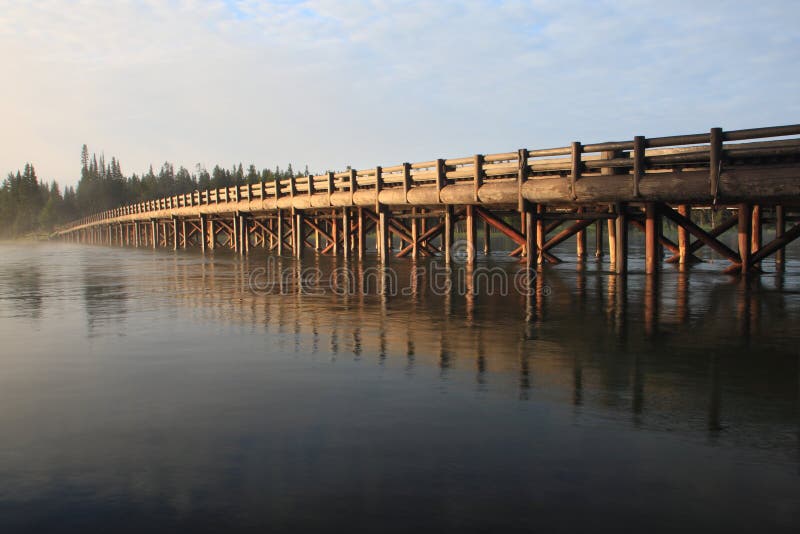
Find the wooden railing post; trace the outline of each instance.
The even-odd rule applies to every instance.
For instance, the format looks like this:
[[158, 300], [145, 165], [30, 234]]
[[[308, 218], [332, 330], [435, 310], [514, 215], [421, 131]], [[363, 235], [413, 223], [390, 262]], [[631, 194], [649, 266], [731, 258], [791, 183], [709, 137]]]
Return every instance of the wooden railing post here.
[[528, 179], [530, 169], [528, 163], [528, 149], [519, 149], [518, 154], [518, 170], [517, 175], [518, 197], [518, 210], [520, 213], [530, 210], [526, 210], [526, 202], [523, 195], [522, 188], [524, 184]]
[[437, 197], [440, 203], [441, 202], [441, 198], [440, 194], [442, 189], [446, 186], [446, 178], [445, 159], [437, 159], [436, 162], [435, 173], [436, 171], [436, 185]]
[[710, 194], [714, 205], [716, 205], [719, 193], [719, 182], [722, 164], [722, 155], [723, 133], [721, 128], [712, 128], [710, 132]]
[[[357, 181], [357, 174], [355, 169], [351, 168], [349, 175], [349, 204], [352, 206], [354, 203], [354, 194], [356, 191], [358, 186]], [[380, 176], [381, 168], [377, 166], [376, 173], [376, 184], [380, 180]], [[377, 194], [376, 196], [376, 203], [377, 201]]]
[[644, 136], [635, 136], [634, 141], [633, 156], [634, 160], [633, 173], [633, 194], [634, 198], [640, 197], [640, 183], [645, 171], [645, 159], [646, 141]]
[[411, 177], [411, 164], [407, 162], [403, 164], [403, 191], [404, 193], [403, 198], [405, 202], [408, 202], [408, 193], [410, 189], [412, 184]]
[[474, 192], [474, 201], [479, 203], [479, 190], [483, 184], [484, 176], [483, 166], [484, 162], [484, 156], [480, 154], [476, 154], [473, 158], [474, 174], [473, 172]]
[[[380, 212], [380, 201], [379, 199], [381, 191], [383, 188], [382, 166], [377, 166], [375, 170], [376, 187], [375, 204], [375, 208], [376, 212]], [[351, 198], [351, 204], [352, 202], [352, 196]]]
[[573, 142], [571, 145], [571, 158], [570, 191], [573, 200], [577, 200], [576, 186], [576, 182], [580, 179], [582, 162], [581, 161], [582, 148], [580, 142]]

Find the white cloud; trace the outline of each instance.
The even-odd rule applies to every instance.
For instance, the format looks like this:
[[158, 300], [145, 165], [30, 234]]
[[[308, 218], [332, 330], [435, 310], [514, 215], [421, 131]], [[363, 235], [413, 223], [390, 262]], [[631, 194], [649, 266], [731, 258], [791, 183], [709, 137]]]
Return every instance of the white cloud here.
[[734, 2], [652, 2], [392, 1], [349, 2], [326, 0], [292, 2], [153, 0], [146, 2], [50, 1], [30, 2], [0, 0], [0, 114], [4, 123], [0, 140], [0, 172], [15, 169], [32, 160], [42, 176], [74, 184], [81, 143], [121, 159], [126, 173], [168, 160], [184, 165], [244, 162], [265, 166], [308, 163], [313, 170], [382, 164], [533, 146], [555, 146], [576, 138], [587, 141], [699, 131], [718, 125], [731, 128], [799, 122], [800, 41], [797, 29], [800, 11], [795, 2], [764, 2], [746, 7]]

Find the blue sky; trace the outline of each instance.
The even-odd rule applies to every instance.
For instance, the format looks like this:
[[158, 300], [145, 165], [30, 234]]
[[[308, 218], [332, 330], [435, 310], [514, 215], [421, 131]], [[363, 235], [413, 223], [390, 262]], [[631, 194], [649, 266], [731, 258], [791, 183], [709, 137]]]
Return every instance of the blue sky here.
[[704, 131], [715, 125], [730, 129], [800, 122], [800, 2], [778, 1], [744, 2], [663, 2], [417, 1], [185, 1], [105, 2], [90, 0], [29, 2], [0, 0], [0, 118], [0, 173], [34, 162], [41, 177], [75, 183], [81, 144], [120, 158], [126, 174], [168, 161], [194, 169], [195, 164], [309, 165], [312, 171], [383, 164], [565, 144], [574, 140], [587, 142]]

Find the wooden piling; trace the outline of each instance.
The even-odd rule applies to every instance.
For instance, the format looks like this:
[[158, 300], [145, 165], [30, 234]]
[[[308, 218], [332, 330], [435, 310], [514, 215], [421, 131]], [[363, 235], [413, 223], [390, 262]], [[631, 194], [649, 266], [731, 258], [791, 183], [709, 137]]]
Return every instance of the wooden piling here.
[[474, 209], [472, 205], [466, 205], [466, 216], [465, 220], [466, 228], [466, 240], [467, 244], [466, 251], [466, 262], [470, 265], [474, 264], [477, 249], [476, 228], [476, 223], [474, 215]]
[[379, 218], [376, 238], [379, 245], [379, 255], [381, 263], [386, 264], [389, 260], [388, 235], [388, 225], [386, 208], [381, 205], [378, 215]]
[[535, 223], [536, 227], [536, 252], [537, 250], [536, 259], [536, 264], [541, 265], [545, 262], [544, 253], [544, 247], [546, 239], [546, 234], [543, 217], [546, 211], [546, 207], [540, 204], [536, 204], [535, 209], [537, 215]]
[[[782, 238], [785, 233], [785, 217], [783, 205], [775, 205], [775, 235], [776, 239]], [[785, 252], [784, 248], [781, 248], [775, 252], [775, 258], [776, 266], [780, 269], [784, 269], [785, 256]]]
[[277, 210], [276, 226], [277, 254], [282, 257], [284, 248], [284, 231], [283, 210]]
[[343, 257], [347, 260], [350, 256], [351, 242], [350, 221], [349, 210], [346, 206], [342, 211], [342, 231], [343, 253]]
[[750, 268], [751, 238], [751, 227], [752, 221], [751, 206], [746, 203], [739, 204], [738, 221], [738, 241], [739, 255], [741, 263], [741, 274], [747, 274]]
[[293, 244], [294, 254], [297, 259], [301, 259], [303, 255], [304, 245], [303, 228], [304, 224], [304, 215], [302, 211], [298, 210], [294, 213], [293, 222]]
[[452, 261], [452, 248], [454, 233], [453, 208], [452, 205], [446, 205], [444, 213], [444, 224], [445, 224], [443, 240], [443, 251], [445, 258], [445, 263], [448, 264]]
[[[678, 224], [678, 231], [679, 264], [687, 264], [690, 244], [689, 232], [682, 226]], [[688, 219], [691, 219], [691, 206], [684, 204], [678, 206], [677, 210], [679, 214]]]
[[536, 207], [528, 203], [526, 203], [524, 207], [524, 211], [526, 215], [525, 222], [525, 236], [526, 244], [525, 246], [527, 251], [526, 258], [526, 265], [528, 269], [534, 269], [539, 260], [539, 255], [537, 241], [537, 226], [535, 223], [535, 215]]
[[359, 259], [363, 259], [365, 255], [366, 251], [366, 237], [365, 220], [364, 215], [363, 208], [358, 208], [357, 217], [358, 215], [358, 253]]
[[595, 257], [600, 260], [603, 256], [603, 220], [599, 219], [595, 221]]
[[[579, 230], [576, 234], [576, 256], [579, 261], [585, 259], [586, 255], [587, 242], [586, 237], [586, 230]], [[579, 214], [585, 210], [583, 208], [579, 208], [575, 211]]]
[[485, 256], [489, 256], [491, 252], [491, 226], [488, 221], [483, 221], [484, 231], [484, 243], [483, 252]]
[[616, 208], [615, 231], [615, 247], [616, 251], [615, 270], [616, 274], [623, 275], [627, 273], [628, 253], [628, 232], [627, 205], [624, 203], [619, 203]]
[[418, 256], [418, 245], [419, 233], [418, 228], [417, 209], [412, 207], [411, 232], [411, 236], [412, 240], [411, 247], [412, 247], [411, 252], [412, 258], [416, 260]]
[[651, 202], [645, 203], [645, 270], [646, 274], [653, 274], [657, 272], [659, 263], [657, 255], [658, 253], [658, 228], [659, 222], [656, 203]]
[[207, 223], [206, 218], [202, 213], [199, 217], [200, 235], [201, 249], [204, 254], [207, 247]]
[[[761, 208], [759, 205], [753, 205], [751, 215], [752, 216], [751, 223], [751, 255], [756, 253], [762, 246], [762, 231]], [[754, 267], [760, 268], [760, 264], [754, 264]]]

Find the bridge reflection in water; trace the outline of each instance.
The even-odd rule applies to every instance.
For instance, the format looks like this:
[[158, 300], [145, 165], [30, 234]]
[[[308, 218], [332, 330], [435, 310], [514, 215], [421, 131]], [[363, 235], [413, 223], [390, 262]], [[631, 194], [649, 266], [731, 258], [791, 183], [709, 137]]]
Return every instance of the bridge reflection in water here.
[[[127, 285], [127, 292], [145, 292], [179, 305], [180, 312], [193, 320], [216, 325], [225, 323], [263, 334], [275, 349], [295, 354], [362, 361], [403, 369], [409, 376], [435, 371], [445, 386], [454, 374], [460, 382], [472, 379], [478, 393], [494, 387], [527, 400], [539, 387], [551, 398], [574, 405], [575, 410], [629, 412], [631, 423], [655, 429], [703, 432], [712, 440], [721, 439], [721, 432], [733, 426], [759, 431], [735, 434], [735, 439], [784, 448], [791, 454], [798, 454], [798, 405], [800, 401], [799, 332], [793, 326], [800, 311], [800, 279], [779, 273], [755, 278], [722, 279], [701, 271], [676, 271], [660, 276], [617, 276], [583, 264], [570, 264], [538, 272], [532, 294], [488, 294], [485, 277], [475, 285], [473, 269], [465, 264], [448, 271], [436, 271], [426, 262], [393, 265], [392, 271], [344, 291], [298, 283], [302, 269], [317, 268], [325, 281], [335, 269], [351, 268], [355, 280], [365, 280], [365, 271], [384, 268], [323, 256], [302, 263], [292, 258], [273, 258], [272, 267], [284, 274], [270, 292], [252, 290], [253, 272], [264, 267], [264, 257], [168, 255], [144, 252], [154, 274], [107, 281], [113, 286]], [[516, 265], [500, 262], [492, 267], [514, 275]], [[767, 400], [783, 399], [778, 410], [765, 409]], [[87, 301], [87, 314], [99, 307]]]
[[[610, 275], [600, 262], [564, 263], [538, 270], [531, 296], [488, 294], [483, 281], [469, 282], [467, 264], [456, 265], [447, 285], [433, 261], [397, 262], [383, 271], [376, 260], [347, 262], [340, 257], [273, 258], [253, 253], [244, 258], [221, 251], [207, 254], [49, 244], [41, 247], [4, 245], [0, 260], [0, 336], [5, 340], [0, 365], [0, 489], [1, 531], [89, 531], [113, 524], [134, 531], [284, 531], [288, 525], [317, 530], [334, 522], [368, 530], [408, 531], [423, 524], [441, 531], [585, 530], [598, 524], [624, 524], [633, 528], [705, 526], [711, 531], [797, 530], [800, 387], [797, 320], [800, 313], [800, 279], [781, 273], [725, 279], [711, 269], [665, 270], [659, 275]], [[290, 274], [316, 268], [325, 276], [346, 266], [355, 280], [370, 280], [347, 291], [311, 291]], [[287, 275], [272, 292], [250, 290], [253, 274], [267, 267]], [[497, 258], [475, 264], [514, 274], [520, 266]]]

